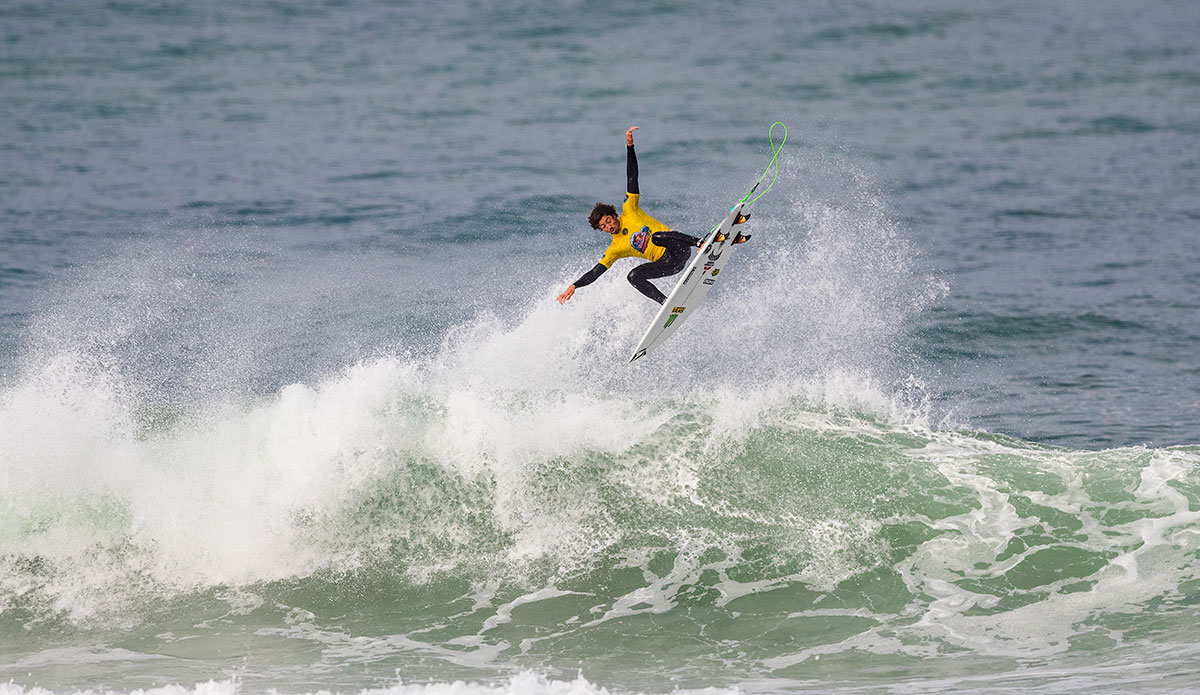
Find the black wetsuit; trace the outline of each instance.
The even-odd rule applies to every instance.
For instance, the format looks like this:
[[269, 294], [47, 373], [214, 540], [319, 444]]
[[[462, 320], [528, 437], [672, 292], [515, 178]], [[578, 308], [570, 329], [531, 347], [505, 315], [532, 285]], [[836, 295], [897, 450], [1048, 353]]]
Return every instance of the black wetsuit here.
[[677, 274], [685, 268], [692, 255], [692, 250], [699, 242], [699, 238], [677, 231], [663, 231], [652, 234], [654, 243], [665, 248], [665, 252], [657, 261], [641, 264], [635, 267], [628, 273], [627, 278], [632, 285], [646, 296], [661, 304], [665, 302], [666, 296], [648, 280]]

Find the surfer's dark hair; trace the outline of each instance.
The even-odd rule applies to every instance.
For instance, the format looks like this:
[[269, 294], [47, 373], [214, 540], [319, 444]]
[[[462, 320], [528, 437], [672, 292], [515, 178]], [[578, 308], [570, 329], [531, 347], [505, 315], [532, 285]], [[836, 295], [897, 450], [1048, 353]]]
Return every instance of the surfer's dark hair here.
[[612, 215], [615, 219], [617, 216], [617, 212], [613, 205], [601, 203], [596, 203], [588, 218], [588, 222], [593, 229], [599, 229], [599, 223], [602, 218], [607, 215]]

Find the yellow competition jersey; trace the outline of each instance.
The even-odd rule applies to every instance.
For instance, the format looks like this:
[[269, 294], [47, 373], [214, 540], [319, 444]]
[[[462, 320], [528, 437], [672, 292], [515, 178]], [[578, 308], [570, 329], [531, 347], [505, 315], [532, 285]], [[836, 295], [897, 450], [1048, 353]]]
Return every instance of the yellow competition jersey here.
[[619, 231], [615, 234], [600, 263], [608, 269], [616, 260], [628, 257], [637, 257], [652, 261], [658, 260], [666, 249], [653, 243], [651, 237], [654, 232], [670, 230], [667, 226], [645, 213], [638, 205], [639, 194], [627, 193], [618, 220]]

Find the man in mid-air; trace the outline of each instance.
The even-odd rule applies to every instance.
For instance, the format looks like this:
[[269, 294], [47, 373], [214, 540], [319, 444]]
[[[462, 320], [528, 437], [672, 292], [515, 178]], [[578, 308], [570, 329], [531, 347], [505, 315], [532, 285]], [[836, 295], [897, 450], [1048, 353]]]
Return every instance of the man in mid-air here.
[[[591, 227], [606, 232], [613, 237], [600, 262], [558, 296], [560, 305], [569, 300], [577, 289], [592, 283], [619, 259], [629, 257], [641, 258], [650, 262], [635, 267], [628, 274], [627, 279], [641, 293], [660, 304], [664, 303], [666, 296], [649, 280], [677, 274], [685, 268], [691, 255], [691, 249], [701, 247], [703, 239], [680, 232], [669, 230], [667, 226], [645, 213], [639, 206], [638, 168], [633, 139], [634, 125], [626, 133], [627, 155], [627, 192], [619, 217], [613, 205], [601, 203], [595, 205], [588, 218]], [[738, 234], [733, 243], [742, 243], [751, 237]], [[748, 215], [738, 219], [738, 225], [747, 219]]]

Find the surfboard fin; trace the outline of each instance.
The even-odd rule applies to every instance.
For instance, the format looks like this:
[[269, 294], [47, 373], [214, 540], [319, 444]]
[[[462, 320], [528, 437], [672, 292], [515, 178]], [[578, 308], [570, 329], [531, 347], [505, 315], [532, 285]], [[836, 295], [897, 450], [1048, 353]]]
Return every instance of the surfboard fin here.
[[[740, 225], [748, 221], [751, 215], [749, 212], [744, 214], [739, 214], [732, 226]], [[733, 244], [743, 243], [750, 238], [750, 234], [744, 236], [740, 234], [734, 240]], [[727, 236], [722, 233], [718, 233], [713, 241], [717, 243], [727, 240]]]

